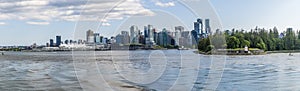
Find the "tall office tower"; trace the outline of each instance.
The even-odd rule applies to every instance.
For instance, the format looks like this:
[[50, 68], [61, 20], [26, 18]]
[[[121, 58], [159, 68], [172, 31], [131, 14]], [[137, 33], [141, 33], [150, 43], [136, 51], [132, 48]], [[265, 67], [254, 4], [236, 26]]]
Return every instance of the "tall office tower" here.
[[148, 38], [148, 27], [146, 26], [144, 26], [144, 38]]
[[154, 29], [152, 25], [148, 25], [147, 29], [148, 35], [148, 37], [146, 37], [146, 47], [150, 48], [154, 47], [152, 46], [155, 45], [154, 38]]
[[61, 44], [61, 36], [56, 36], [56, 47], [59, 47]]
[[198, 22], [194, 22], [194, 32], [195, 30], [197, 34], [200, 34], [200, 24]]
[[124, 35], [129, 35], [129, 32], [127, 31], [121, 31], [121, 34]]
[[166, 47], [168, 44], [168, 31], [165, 27], [160, 34], [159, 39], [160, 37], [159, 41], [160, 39], [160, 45]]
[[139, 32], [138, 27], [133, 25], [133, 26], [130, 27], [130, 42], [131, 44], [138, 43], [138, 38]]
[[123, 40], [124, 36], [120, 34], [118, 34], [115, 39], [116, 39], [116, 43], [119, 44], [123, 44]]
[[182, 31], [181, 34], [182, 37], [179, 39], [180, 43], [180, 45], [184, 46], [185, 47], [191, 47], [191, 35], [190, 31]]
[[198, 17], [197, 21], [199, 25], [198, 26], [198, 31], [197, 29], [198, 34], [203, 34], [204, 33], [203, 30], [203, 20], [199, 18]]
[[50, 47], [49, 43], [46, 43], [46, 47]]
[[54, 43], [53, 39], [50, 39], [50, 47], [54, 47]]
[[144, 26], [144, 33], [143, 42], [145, 45], [148, 38], [149, 33], [148, 32], [148, 27], [146, 26]]
[[158, 34], [156, 29], [153, 29], [154, 41], [157, 45], [158, 42]]
[[191, 32], [192, 38], [191, 36], [192, 42], [193, 49], [194, 48], [196, 48], [198, 44], [199, 40], [199, 38], [197, 32], [198, 31], [192, 30]]
[[199, 18], [199, 20], [198, 18], [196, 22], [194, 22], [194, 29], [197, 35], [196, 37], [195, 35], [195, 39], [198, 39], [196, 40], [200, 39], [200, 36], [201, 38], [204, 32], [203, 31], [203, 24], [202, 19]]
[[100, 37], [100, 43], [103, 43], [103, 38], [105, 37], [101, 36]]
[[121, 31], [121, 35], [123, 36], [122, 43], [123, 44], [129, 44], [130, 43], [130, 39], [129, 32], [127, 31]]
[[202, 19], [198, 18], [200, 19], [197, 19], [197, 22], [194, 22], [194, 29], [195, 30], [191, 31], [192, 37], [192, 43], [194, 47], [195, 48], [196, 48], [201, 37], [202, 39], [204, 36], [203, 28], [203, 24]]
[[94, 41], [94, 32], [92, 30], [88, 30], [86, 33], [86, 41], [89, 43], [93, 43]]
[[99, 44], [100, 44], [100, 34], [98, 33], [94, 33], [94, 43]]
[[205, 28], [206, 34], [211, 34], [210, 19], [209, 21], [209, 19], [205, 19]]
[[152, 25], [148, 25], [148, 30], [149, 36], [148, 36], [151, 41], [152, 39], [152, 42], [154, 37], [153, 34], [153, 26]]
[[184, 31], [184, 27], [180, 26], [176, 26], [175, 29], [175, 45], [179, 46], [180, 44], [179, 40], [181, 37], [181, 32]]

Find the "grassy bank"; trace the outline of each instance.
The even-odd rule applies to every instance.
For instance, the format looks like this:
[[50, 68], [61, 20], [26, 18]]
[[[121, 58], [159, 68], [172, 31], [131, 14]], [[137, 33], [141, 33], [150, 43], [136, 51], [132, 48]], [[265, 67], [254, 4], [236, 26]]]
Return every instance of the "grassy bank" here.
[[207, 52], [199, 51], [195, 52], [199, 54], [210, 55], [264, 55], [268, 53], [263, 50], [256, 48], [249, 48], [249, 50], [247, 51], [244, 50], [244, 48], [236, 48], [234, 49], [218, 49], [209, 51]]

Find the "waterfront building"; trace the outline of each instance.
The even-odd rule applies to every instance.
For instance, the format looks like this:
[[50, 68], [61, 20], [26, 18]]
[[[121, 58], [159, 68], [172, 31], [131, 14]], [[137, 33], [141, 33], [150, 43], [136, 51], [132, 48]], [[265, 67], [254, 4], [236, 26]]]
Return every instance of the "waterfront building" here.
[[113, 37], [109, 38], [105, 37], [104, 40], [105, 40], [105, 44], [109, 44], [116, 43], [116, 41], [115, 37], [111, 38]]
[[50, 47], [54, 47], [54, 40], [52, 39], [50, 39]]
[[114, 43], [121, 44], [129, 44], [129, 36], [127, 31], [122, 31], [121, 34], [118, 34], [115, 39], [117, 41]]
[[46, 47], [50, 47], [50, 44], [48, 43], [46, 43]]
[[180, 45], [181, 45], [179, 41], [179, 40], [181, 37], [181, 32], [184, 31], [184, 27], [180, 26], [176, 26], [175, 29], [175, 45], [179, 46]]
[[198, 44], [199, 42], [199, 38], [197, 32], [194, 30], [191, 31], [192, 37], [192, 45], [194, 49]]
[[149, 37], [148, 35], [150, 42], [152, 42], [154, 41], [154, 30], [155, 30], [152, 25], [148, 25], [148, 29]]
[[147, 26], [144, 26], [144, 38], [148, 38], [148, 30]]
[[159, 40], [158, 45], [165, 47], [169, 45], [171, 45], [171, 36], [169, 34], [171, 33], [165, 28], [160, 32], [159, 31], [158, 36]]
[[207, 36], [211, 34], [210, 20], [209, 19], [205, 19], [205, 31], [202, 30], [204, 30], [203, 23], [202, 19], [198, 18], [196, 22], [194, 22], [194, 30], [191, 31], [192, 39], [192, 44], [193, 48], [196, 48], [198, 45], [198, 43], [201, 38], [204, 38], [209, 37]]
[[133, 25], [133, 26], [130, 27], [130, 43], [133, 44], [137, 44], [139, 41], [138, 37], [139, 39], [139, 32], [138, 27]]
[[103, 44], [103, 41], [104, 37], [102, 36], [100, 36], [100, 43]]
[[123, 40], [124, 36], [120, 34], [116, 35], [116, 43], [119, 44], [123, 44]]
[[158, 33], [156, 29], [153, 30], [154, 34], [153, 32], [154, 37], [154, 41], [157, 45], [159, 38], [158, 37]]
[[194, 22], [194, 29], [197, 33], [199, 35], [204, 33], [203, 30], [203, 23], [202, 19], [198, 18], [196, 22]]
[[210, 20], [209, 19], [205, 19], [205, 30], [207, 35], [210, 35], [211, 33]]
[[182, 46], [190, 48], [192, 43], [191, 40], [191, 35], [190, 31], [182, 31], [181, 34], [181, 38], [179, 40], [179, 44]]
[[86, 39], [87, 43], [93, 43], [94, 41], [94, 32], [92, 30], [88, 30], [86, 33]]
[[100, 34], [98, 33], [94, 33], [94, 43], [96, 44], [100, 44]]
[[121, 35], [123, 36], [122, 43], [123, 44], [129, 44], [130, 43], [130, 39], [129, 32], [127, 31], [121, 31]]
[[56, 47], [59, 47], [61, 43], [61, 36], [56, 36]]
[[144, 35], [140, 35], [139, 38], [139, 43], [141, 44], [145, 44], [145, 36]]
[[69, 40], [65, 40], [64, 43], [65, 44], [69, 44]]
[[144, 34], [145, 38], [144, 36], [146, 48], [153, 48], [154, 44], [155, 46], [156, 44], [154, 40], [154, 32], [155, 30], [152, 25], [149, 25], [144, 27], [144, 31], [145, 33], [144, 32], [145, 36]]
[[112, 44], [116, 43], [116, 41], [115, 37], [112, 36], [112, 37], [109, 38], [111, 39], [105, 38], [107, 44]]

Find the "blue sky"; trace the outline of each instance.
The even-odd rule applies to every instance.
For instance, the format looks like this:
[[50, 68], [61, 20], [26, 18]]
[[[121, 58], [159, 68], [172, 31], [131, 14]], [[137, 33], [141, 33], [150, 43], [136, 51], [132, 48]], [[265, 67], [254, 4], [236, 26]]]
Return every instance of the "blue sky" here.
[[29, 45], [33, 43], [44, 44], [49, 41], [50, 38], [55, 38], [56, 35], [61, 35], [63, 39], [85, 39], [85, 31], [91, 29], [99, 33], [104, 36], [112, 36], [117, 34], [121, 31], [128, 31], [131, 25], [137, 25], [142, 30], [144, 25], [151, 24], [157, 29], [160, 30], [165, 27], [172, 32], [173, 28], [180, 25], [185, 27], [186, 31], [192, 30], [193, 24], [197, 17], [206, 18], [211, 19], [211, 26], [215, 29], [230, 29], [234, 28], [239, 29], [250, 29], [256, 26], [263, 27], [268, 29], [277, 26], [282, 31], [289, 27], [296, 29], [300, 29], [300, 17], [299, 7], [300, 0], [218, 0], [180, 0], [182, 1], [173, 0], [93, 0], [89, 1], [83, 0], [32, 0], [2, 0], [0, 6], [0, 45]]

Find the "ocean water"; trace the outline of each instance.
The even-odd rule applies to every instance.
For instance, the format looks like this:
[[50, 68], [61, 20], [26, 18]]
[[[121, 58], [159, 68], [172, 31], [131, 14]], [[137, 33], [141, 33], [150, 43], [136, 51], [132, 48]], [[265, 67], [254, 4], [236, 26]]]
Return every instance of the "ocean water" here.
[[214, 90], [223, 91], [246, 91], [261, 90], [266, 91], [273, 90], [300, 90], [300, 53], [294, 53], [292, 57], [285, 53], [281, 53], [262, 55], [248, 56], [202, 55], [193, 53], [193, 50], [138, 50], [136, 51], [85, 51], [63, 52], [5, 52], [5, 55], [0, 55], [0, 91], [36, 90], [59, 91], [93, 91], [142, 91], [167, 91], [165, 90], [184, 91]]

